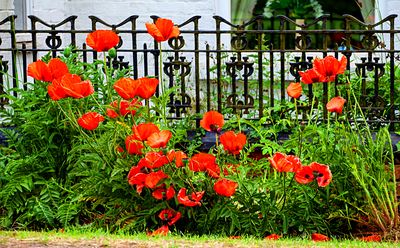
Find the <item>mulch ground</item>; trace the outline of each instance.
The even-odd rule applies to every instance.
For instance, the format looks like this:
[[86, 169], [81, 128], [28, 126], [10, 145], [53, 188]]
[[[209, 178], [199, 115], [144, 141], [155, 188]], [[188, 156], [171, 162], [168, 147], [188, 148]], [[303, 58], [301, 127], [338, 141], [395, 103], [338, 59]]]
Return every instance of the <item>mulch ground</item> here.
[[159, 239], [155, 240], [149, 239], [148, 241], [122, 240], [101, 239], [103, 238], [89, 240], [87, 239], [74, 239], [54, 238], [47, 240], [43, 240], [36, 238], [19, 239], [10, 237], [0, 237], [0, 248], [106, 248], [110, 247], [123, 248], [133, 247], [142, 248], [177, 247], [192, 247], [196, 248], [207, 247], [229, 247], [227, 248], [256, 247], [251, 245], [241, 245], [221, 243], [213, 241], [208, 244], [197, 244], [187, 241], [175, 241], [171, 240], [165, 241]]

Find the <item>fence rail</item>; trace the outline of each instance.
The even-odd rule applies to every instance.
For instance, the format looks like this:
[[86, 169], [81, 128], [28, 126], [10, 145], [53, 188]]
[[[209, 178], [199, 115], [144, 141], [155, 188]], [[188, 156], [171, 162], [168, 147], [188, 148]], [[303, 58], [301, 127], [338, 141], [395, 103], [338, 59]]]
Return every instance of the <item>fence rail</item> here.
[[[170, 96], [170, 101], [168, 105], [170, 118], [179, 118], [213, 109], [227, 114], [239, 114], [250, 119], [259, 119], [265, 115], [268, 108], [278, 109], [291, 100], [286, 93], [287, 82], [300, 80], [299, 72], [311, 68], [313, 59], [330, 55], [337, 57], [346, 56], [348, 60], [347, 69], [351, 72], [347, 75], [351, 83], [357, 81], [361, 107], [364, 111], [368, 122], [389, 125], [393, 130], [395, 123], [400, 122], [400, 112], [399, 83], [400, 71], [397, 67], [400, 56], [397, 37], [400, 31], [394, 28], [397, 15], [391, 15], [374, 24], [367, 24], [349, 15], [334, 20], [328, 15], [324, 15], [314, 20], [293, 20], [285, 16], [278, 16], [269, 20], [259, 16], [248, 22], [240, 25], [233, 24], [219, 16], [214, 16], [214, 29], [200, 29], [201, 17], [195, 16], [178, 25], [182, 35], [163, 44], [162, 69], [166, 85], [170, 87], [178, 86], [179, 90]], [[27, 30], [15, 30], [15, 16], [10, 16], [0, 21], [0, 94], [4, 93], [17, 95], [13, 88], [29, 89], [26, 83], [32, 81], [26, 74], [27, 65], [48, 53], [55, 58], [68, 45], [75, 47], [74, 51], [81, 52], [83, 61], [90, 62], [104, 56], [88, 48], [84, 42], [87, 34], [97, 29], [113, 29], [120, 35], [120, 42], [117, 47], [117, 57], [113, 59], [107, 58], [108, 64], [116, 68], [131, 68], [133, 78], [149, 75], [159, 77], [160, 57], [160, 44], [154, 42], [142, 26], [138, 27], [138, 16], [134, 15], [117, 24], [110, 24], [94, 16], [89, 16], [90, 29], [78, 29], [77, 24], [78, 16], [71, 16], [57, 24], [50, 24], [35, 16], [29, 16], [31, 28]], [[326, 119], [328, 115], [325, 106], [328, 100], [328, 84], [314, 84], [306, 86], [299, 107], [301, 113], [298, 117], [305, 121], [308, 114], [322, 112], [320, 119]], [[348, 84], [337, 80], [332, 85], [334, 95], [343, 94]], [[294, 118], [293, 113], [285, 113], [285, 109], [281, 107], [280, 114], [289, 118]], [[0, 99], [0, 108], [8, 104], [4, 97]], [[316, 104], [311, 104], [311, 99], [317, 99]], [[156, 20], [158, 16], [151, 16], [152, 21]]]

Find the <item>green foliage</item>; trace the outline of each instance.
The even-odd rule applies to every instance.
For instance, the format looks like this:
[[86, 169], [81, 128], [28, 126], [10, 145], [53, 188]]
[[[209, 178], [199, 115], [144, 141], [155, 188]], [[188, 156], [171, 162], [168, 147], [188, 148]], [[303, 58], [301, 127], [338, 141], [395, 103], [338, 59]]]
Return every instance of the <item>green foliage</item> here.
[[[345, 234], [358, 222], [374, 226], [388, 234], [398, 228], [398, 206], [394, 176], [393, 154], [387, 129], [381, 129], [373, 139], [368, 126], [346, 122], [351, 116], [353, 120], [363, 119], [355, 95], [354, 100], [348, 99], [350, 107], [356, 107], [352, 113], [336, 119], [335, 123], [317, 121], [322, 112], [309, 113], [309, 122], [305, 124], [290, 120], [303, 102], [277, 103], [274, 108], [265, 109], [263, 117], [258, 121], [247, 120], [227, 109], [223, 112], [231, 117], [223, 127], [223, 131], [233, 130], [247, 134], [247, 144], [236, 154], [221, 144], [220, 131], [210, 133], [214, 143], [208, 152], [216, 161], [217, 168], [194, 169], [189, 166], [194, 155], [200, 153], [205, 130], [196, 127], [195, 123], [203, 116], [190, 115], [180, 120], [169, 121], [168, 116], [169, 95], [176, 93], [177, 87], [162, 91], [159, 96], [141, 100], [143, 105], [132, 115], [112, 117], [105, 116], [104, 121], [94, 130], [86, 130], [78, 120], [85, 112], [94, 111], [104, 115], [114, 99], [119, 104], [122, 100], [113, 89], [114, 82], [123, 77], [131, 77], [131, 69], [115, 70], [106, 66], [105, 60], [97, 60], [91, 64], [83, 63], [73, 48], [67, 48], [62, 59], [69, 67], [70, 71], [93, 83], [95, 93], [87, 97], [77, 99], [67, 98], [56, 101], [50, 100], [47, 95], [47, 83], [36, 81], [27, 92], [17, 90], [21, 97], [8, 96], [11, 101], [10, 108], [0, 112], [12, 128], [1, 128], [2, 133], [7, 137], [8, 145], [0, 147], [0, 228], [5, 229], [21, 228], [36, 229], [66, 228], [77, 225], [84, 225], [95, 228], [104, 228], [110, 231], [140, 232], [154, 230], [167, 223], [158, 216], [165, 209], [177, 211], [182, 215], [179, 221], [168, 228], [178, 233], [263, 236], [274, 233], [284, 235], [308, 235], [316, 232], [328, 234]], [[332, 171], [333, 181], [328, 185], [321, 186], [314, 180], [307, 184], [297, 181], [296, 172], [280, 172], [272, 167], [271, 157], [278, 152], [296, 155], [304, 166], [313, 162], [324, 164]], [[153, 123], [161, 130], [172, 133], [165, 145], [152, 146], [150, 140], [141, 140], [134, 127], [143, 123]], [[155, 191], [170, 186], [177, 190], [186, 188], [189, 201], [197, 202], [195, 206], [185, 206], [183, 197], [176, 194], [169, 200], [154, 198]], [[215, 183], [223, 178], [238, 184], [231, 196], [224, 196], [215, 189]], [[127, 135], [134, 136], [143, 147], [140, 152], [131, 152], [126, 142]], [[166, 156], [167, 162], [157, 167], [146, 156], [151, 152]], [[162, 172], [168, 176], [152, 185], [152, 178], [147, 181], [149, 173]], [[182, 166], [178, 166], [177, 158], [168, 157], [172, 150], [184, 152], [188, 157], [182, 158]], [[193, 192], [205, 192], [201, 200], [194, 200]], [[130, 172], [147, 178], [131, 180]], [[316, 86], [316, 98], [322, 98], [321, 87]], [[354, 84], [345, 89], [349, 97], [352, 87], [360, 87]], [[189, 137], [188, 132], [194, 130], [194, 135]], [[283, 134], [288, 135], [285, 140], [280, 139]], [[227, 77], [221, 81], [230, 82]], [[201, 162], [206, 168], [207, 162]]]

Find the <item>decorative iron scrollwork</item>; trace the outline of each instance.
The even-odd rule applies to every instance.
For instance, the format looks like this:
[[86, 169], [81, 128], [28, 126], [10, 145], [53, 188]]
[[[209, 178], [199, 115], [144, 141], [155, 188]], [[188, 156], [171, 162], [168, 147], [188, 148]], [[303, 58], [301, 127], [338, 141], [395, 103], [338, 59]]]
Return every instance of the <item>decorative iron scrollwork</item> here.
[[168, 42], [169, 46], [175, 50], [179, 50], [182, 49], [185, 44], [185, 41], [182, 36], [178, 36], [177, 38], [173, 38], [168, 40]]
[[[61, 47], [62, 43], [62, 39], [61, 38], [58, 34], [57, 28], [58, 28], [68, 23], [70, 26], [72, 31], [74, 30], [75, 25], [75, 21], [77, 17], [78, 16], [71, 16], [56, 24], [50, 24], [35, 16], [30, 15], [29, 17], [31, 21], [32, 30], [34, 31], [37, 30], [37, 24], [40, 24], [51, 29], [50, 30], [49, 32], [48, 30], [49, 36], [47, 36], [45, 40], [45, 44], [51, 49], [53, 58], [54, 57], [56, 57], [57, 53], [57, 49]], [[32, 32], [32, 48], [34, 49], [33, 54], [33, 59], [36, 60], [37, 58], [37, 52], [35, 49], [37, 48], [36, 33], [37, 32]], [[71, 44], [75, 46], [75, 33], [71, 32]]]
[[364, 49], [369, 50], [373, 50], [378, 47], [379, 44], [380, 46], [380, 42], [376, 35], [371, 33], [366, 33], [368, 34], [365, 34], [361, 41], [361, 43]]
[[[232, 89], [232, 93], [227, 97], [226, 102], [226, 106], [229, 108], [233, 108], [235, 112], [238, 110], [242, 111], [244, 109], [243, 114], [249, 114], [249, 109], [254, 108], [254, 98], [249, 94], [248, 89], [249, 85], [248, 84], [249, 77], [253, 74], [254, 70], [254, 62], [249, 61], [248, 57], [243, 57], [242, 61], [239, 56], [238, 60], [236, 57], [231, 57], [231, 61], [226, 63], [226, 68], [227, 74], [231, 77], [232, 85], [231, 84]], [[241, 96], [236, 93], [238, 71], [243, 71], [242, 75], [243, 79], [243, 93]]]
[[242, 50], [246, 48], [248, 44], [247, 38], [246, 37], [244, 33], [237, 33], [237, 36], [232, 37], [231, 40], [231, 45], [233, 49], [238, 50]]
[[300, 71], [304, 71], [312, 68], [312, 61], [313, 57], [307, 57], [307, 61], [300, 61], [301, 57], [297, 56], [295, 58], [294, 56], [295, 62], [290, 62], [290, 68], [289, 70], [292, 76], [294, 76], [297, 82], [301, 81], [300, 80], [299, 70]]
[[[360, 100], [360, 105], [367, 111], [369, 118], [373, 118], [373, 115], [377, 116], [381, 116], [384, 112], [385, 104], [385, 100], [379, 96], [379, 78], [383, 76], [385, 72], [385, 63], [379, 63], [379, 57], [372, 58], [371, 54], [369, 54], [368, 61], [365, 57], [361, 59], [361, 63], [356, 63], [356, 71], [357, 75], [361, 77], [361, 92], [362, 96]], [[374, 79], [373, 92], [367, 95], [367, 71], [374, 72]]]
[[370, 120], [376, 120], [381, 119], [386, 117], [385, 114], [386, 113], [387, 101], [383, 98], [380, 96], [376, 96], [364, 95], [361, 97], [365, 99], [365, 106], [363, 107], [362, 108], [367, 119]]
[[[9, 68], [8, 65], [8, 61], [3, 60], [3, 57], [4, 56], [0, 55], [0, 95], [4, 94], [4, 83], [3, 74], [5, 74], [7, 73]], [[8, 104], [8, 98], [2, 97], [0, 99], [0, 108], [7, 104]]]
[[[175, 113], [177, 117], [180, 117], [181, 114], [187, 113], [187, 108], [190, 108], [192, 103], [190, 96], [186, 93], [180, 93], [176, 94], [171, 94], [170, 97], [170, 101], [168, 105], [166, 106], [170, 107], [169, 113]], [[176, 95], [180, 97], [181, 98], [176, 98]]]
[[122, 47], [123, 43], [123, 40], [121, 36], [117, 36], [119, 37], [119, 41], [117, 45], [116, 44], [116, 49], [120, 49], [118, 48]]
[[312, 43], [311, 37], [307, 34], [306, 33], [302, 33], [297, 36], [295, 40], [295, 44], [296, 48], [301, 49], [299, 50], [304, 50], [310, 48]]
[[128, 69], [129, 65], [129, 61], [124, 61], [124, 56], [117, 56], [116, 58], [112, 59], [109, 57], [107, 57], [107, 65], [108, 67], [112, 67], [114, 69]]
[[9, 68], [8, 65], [8, 61], [4, 60], [3, 61], [3, 57], [4, 56], [0, 55], [0, 73], [2, 74], [7, 73]]
[[[179, 57], [179, 54], [176, 52], [175, 56], [168, 57], [168, 61], [163, 63], [164, 65], [163, 70], [165, 74], [169, 77], [169, 88], [174, 87], [174, 77], [177, 76], [179, 77], [180, 87], [180, 92], [176, 94], [177, 93], [171, 93], [169, 96], [170, 99], [168, 105], [166, 106], [170, 108], [169, 112], [174, 114], [179, 118], [183, 113], [187, 113], [187, 108], [191, 108], [191, 100], [190, 96], [186, 93], [186, 77], [190, 74], [191, 70], [191, 62], [186, 61], [186, 57], [182, 56]], [[183, 47], [184, 42], [178, 43], [180, 40], [179, 38], [175, 40], [175, 47]], [[179, 75], [175, 75], [177, 71]]]
[[62, 42], [61, 38], [56, 32], [52, 32], [52, 34], [46, 38], [45, 42], [46, 44], [49, 48], [54, 50], [59, 48], [60, 46], [61, 48]]
[[379, 63], [380, 58], [376, 57], [372, 60], [374, 60], [373, 62], [370, 58], [368, 62], [366, 57], [362, 58], [361, 59], [362, 63], [357, 63], [355, 64], [357, 68], [356, 67], [356, 72], [358, 76], [363, 76], [362, 70], [373, 71], [375, 71], [375, 77], [379, 78], [383, 76], [385, 72], [385, 67], [384, 69], [385, 63]]
[[249, 110], [250, 108], [254, 108], [254, 99], [251, 95], [245, 94], [241, 95], [244, 97], [240, 98], [241, 97], [237, 94], [230, 94], [227, 98], [226, 103], [226, 107], [235, 109], [236, 110], [244, 110], [243, 113], [244, 114], [249, 114]]

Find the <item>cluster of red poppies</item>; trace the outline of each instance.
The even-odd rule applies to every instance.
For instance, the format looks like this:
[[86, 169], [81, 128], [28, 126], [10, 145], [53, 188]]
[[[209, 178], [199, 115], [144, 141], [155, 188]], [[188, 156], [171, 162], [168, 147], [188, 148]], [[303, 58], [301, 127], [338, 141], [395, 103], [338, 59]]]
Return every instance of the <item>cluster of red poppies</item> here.
[[278, 152], [277, 151], [269, 160], [272, 167], [279, 172], [291, 172], [296, 173], [294, 177], [297, 182], [301, 184], [307, 184], [312, 182], [316, 179], [318, 186], [322, 187], [326, 187], [331, 182], [332, 178], [332, 174], [329, 168], [329, 166], [315, 162], [313, 162], [309, 165], [303, 166], [299, 158], [293, 155], [288, 155]]
[[[313, 62], [313, 68], [310, 69], [304, 72], [300, 71], [301, 81], [305, 84], [309, 84], [321, 82], [324, 83], [333, 82], [338, 74], [343, 74], [346, 69], [347, 63], [347, 58], [344, 56], [339, 60], [334, 57], [330, 55], [322, 59], [316, 58]], [[327, 103], [326, 107], [329, 112], [335, 112], [341, 115], [346, 100], [340, 96], [336, 96]], [[302, 91], [302, 87], [300, 83], [290, 83], [287, 89], [287, 94], [291, 97], [297, 99], [301, 96]]]
[[[136, 187], [136, 191], [141, 194], [144, 188], [148, 189], [153, 197], [158, 200], [168, 201], [176, 199], [179, 204], [188, 207], [197, 207], [202, 205], [201, 201], [206, 194], [205, 190], [198, 190], [193, 187], [189, 190], [182, 186], [176, 194], [174, 183], [167, 185], [166, 179], [170, 178], [165, 169], [170, 167], [174, 171], [185, 171], [186, 167], [193, 172], [204, 172], [214, 180], [213, 189], [218, 196], [230, 197], [234, 195], [239, 183], [224, 177], [235, 171], [238, 165], [226, 165], [222, 173], [217, 161], [217, 157], [208, 153], [197, 153], [190, 158], [182, 151], [171, 150], [165, 151], [173, 133], [169, 130], [160, 130], [156, 124], [149, 122], [146, 123], [137, 123], [131, 127], [131, 134], [125, 138], [125, 149], [119, 146], [117, 151], [136, 156], [141, 156], [137, 164], [133, 165], [128, 174], [127, 178], [129, 184]], [[59, 59], [55, 58], [46, 63], [40, 60], [28, 65], [28, 74], [37, 80], [49, 82], [47, 89], [50, 98], [56, 101], [67, 97], [78, 98], [86, 97], [94, 93], [94, 88], [90, 80], [82, 80], [79, 75], [70, 74], [67, 65]], [[121, 99], [111, 102], [104, 113], [111, 119], [135, 115], [138, 109], [142, 107], [142, 100], [151, 98], [154, 94], [159, 83], [158, 79], [145, 77], [140, 79], [120, 78], [114, 83], [113, 88]], [[300, 160], [295, 156], [276, 153], [270, 160], [272, 166], [279, 172], [294, 172], [297, 183], [311, 183], [315, 178], [319, 186], [324, 187], [330, 183], [332, 176], [328, 166], [314, 162], [307, 166], [302, 166]], [[246, 134], [230, 131], [222, 132], [224, 121], [223, 115], [216, 111], [207, 111], [200, 122], [200, 126], [210, 132], [215, 132], [216, 136], [225, 151], [233, 156], [240, 154], [247, 141]], [[329, 56], [321, 60], [317, 58], [314, 62], [314, 68], [301, 74], [303, 83], [332, 81], [338, 73], [343, 73], [346, 62], [345, 57], [339, 62], [333, 57]], [[86, 41], [88, 45], [98, 52], [108, 51], [119, 43], [119, 36], [112, 31], [104, 30], [97, 30], [88, 35]], [[147, 23], [146, 26], [149, 33], [158, 43], [180, 35], [179, 29], [169, 20], [160, 18], [153, 24]], [[174, 225], [183, 215], [174, 209], [168, 208], [161, 211], [158, 215], [159, 219], [165, 224], [151, 234], [167, 234], [170, 226]], [[99, 113], [91, 111], [80, 116], [77, 121], [78, 125], [87, 130], [95, 130], [105, 118]], [[289, 85], [288, 94], [293, 97], [298, 98], [301, 94], [301, 85], [298, 83]], [[334, 103], [332, 109], [339, 113], [338, 107]], [[230, 172], [225, 168], [231, 167]]]
[[[167, 144], [171, 137], [171, 132], [167, 130], [160, 131], [158, 127], [153, 123], [142, 123], [132, 127], [133, 134], [128, 136], [125, 141], [126, 151], [130, 154], [140, 155], [144, 155], [137, 164], [132, 167], [128, 175], [128, 180], [129, 184], [136, 187], [136, 191], [140, 194], [144, 187], [152, 191], [152, 195], [155, 199], [168, 201], [176, 198], [177, 202], [186, 207], [193, 207], [202, 206], [201, 201], [206, 191], [196, 191], [193, 188], [191, 194], [187, 194], [187, 188], [180, 188], [176, 195], [174, 184], [166, 185], [164, 180], [171, 177], [163, 171], [166, 165], [170, 165], [173, 169], [174, 173], [178, 170], [184, 171], [186, 167], [191, 171], [196, 172], [203, 172], [217, 180], [214, 184], [214, 190], [217, 195], [226, 197], [230, 197], [235, 194], [238, 183], [226, 178], [221, 178], [221, 170], [217, 162], [217, 158], [212, 154], [202, 152], [195, 154], [190, 158], [182, 151], [170, 150], [165, 153], [161, 148], [166, 148]], [[232, 131], [228, 131], [219, 136], [220, 142], [226, 151], [233, 155], [238, 155], [246, 143], [246, 136], [241, 133], [236, 134]], [[208, 131], [215, 132], [217, 136], [224, 124], [224, 120], [223, 115], [215, 111], [206, 112], [199, 124]], [[168, 226], [176, 222], [182, 214], [172, 209], [165, 209], [162, 211], [173, 211], [168, 213], [166, 217], [160, 218], [168, 223], [155, 231], [151, 234], [163, 234], [169, 230]], [[225, 176], [230, 174], [228, 170], [224, 169], [222, 174]], [[233, 167], [231, 164], [225, 167]], [[144, 149], [148, 151], [143, 154]]]
[[[238, 184], [230, 179], [221, 178], [221, 169], [217, 163], [217, 159], [213, 154], [203, 153], [194, 154], [190, 159], [183, 151], [169, 150], [166, 154], [164, 150], [172, 136], [171, 130], [161, 130], [155, 123], [142, 123], [133, 125], [131, 134], [125, 138], [125, 149], [129, 155], [143, 156], [136, 165], [132, 166], [127, 176], [129, 184], [136, 187], [136, 191], [140, 194], [144, 188], [148, 188], [155, 199], [168, 201], [175, 198], [179, 204], [188, 207], [202, 206], [201, 201], [206, 192], [193, 189], [189, 195], [186, 188], [180, 188], [177, 195], [173, 183], [167, 186], [164, 180], [171, 177], [164, 172], [165, 165], [170, 165], [177, 170], [187, 165], [188, 169], [194, 172], [205, 172], [212, 178], [217, 180], [214, 184], [214, 190], [217, 195], [229, 197], [235, 194]], [[70, 74], [67, 65], [59, 59], [51, 59], [48, 64], [40, 60], [29, 65], [28, 74], [37, 80], [49, 82], [48, 93], [51, 98], [56, 101], [66, 97], [81, 98], [88, 96], [94, 92], [94, 88], [89, 80], [83, 81], [78, 75]], [[112, 119], [129, 115], [134, 116], [141, 105], [142, 99], [148, 99], [154, 95], [159, 82], [157, 78], [141, 78], [137, 79], [121, 78], [114, 83], [113, 88], [121, 98], [110, 103], [106, 110], [106, 115]], [[236, 133], [232, 131], [227, 131], [220, 135], [224, 122], [223, 115], [215, 111], [210, 111], [205, 114], [199, 124], [207, 131], [214, 132], [219, 136], [219, 140], [225, 150], [232, 155], [238, 155], [246, 143], [246, 136], [242, 133]], [[95, 50], [99, 52], [107, 51], [118, 44], [119, 38], [113, 31], [97, 30], [86, 37], [87, 44]], [[180, 31], [169, 20], [158, 19], [155, 24], [146, 24], [150, 34], [159, 42], [178, 36]], [[167, 223], [152, 234], [164, 234], [168, 232], [169, 227], [177, 222], [181, 217], [181, 213], [172, 209], [163, 209], [159, 215], [160, 220]], [[89, 130], [95, 130], [105, 118], [99, 113], [90, 111], [78, 118], [77, 123], [83, 128]], [[226, 167], [235, 169], [238, 165], [227, 165], [222, 174], [226, 177], [229, 173]], [[126, 152], [122, 147], [118, 147], [118, 152]]]
[[49, 82], [48, 89], [48, 93], [52, 100], [59, 100], [67, 97], [78, 98], [82, 98], [90, 95], [95, 92], [92, 83], [88, 80], [82, 81], [81, 77], [74, 74], [70, 74], [67, 65], [58, 58], [52, 58], [48, 64], [40, 60], [39, 60], [28, 65], [28, 75], [32, 77], [37, 80], [42, 81]]

